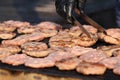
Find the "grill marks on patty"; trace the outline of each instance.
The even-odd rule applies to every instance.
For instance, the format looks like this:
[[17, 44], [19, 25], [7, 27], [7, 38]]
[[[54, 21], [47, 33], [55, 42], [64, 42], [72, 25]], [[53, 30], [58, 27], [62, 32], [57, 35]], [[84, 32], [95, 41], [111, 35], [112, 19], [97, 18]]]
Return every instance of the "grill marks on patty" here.
[[43, 42], [28, 42], [22, 45], [21, 46], [22, 50], [23, 48], [22, 52], [28, 55], [35, 57], [44, 57], [48, 55], [49, 53], [48, 49], [47, 51], [48, 48], [47, 44]]
[[89, 33], [94, 36], [93, 39], [89, 38], [86, 34], [84, 34], [78, 26], [74, 26], [71, 28], [70, 29], [70, 30], [67, 29], [59, 31], [60, 32], [56, 35], [50, 38], [49, 43], [50, 46], [53, 47], [66, 47], [81, 46], [85, 46], [86, 47], [94, 45], [98, 39], [97, 32], [97, 30], [91, 26], [87, 25], [82, 26], [87, 29], [85, 30], [88, 30]]

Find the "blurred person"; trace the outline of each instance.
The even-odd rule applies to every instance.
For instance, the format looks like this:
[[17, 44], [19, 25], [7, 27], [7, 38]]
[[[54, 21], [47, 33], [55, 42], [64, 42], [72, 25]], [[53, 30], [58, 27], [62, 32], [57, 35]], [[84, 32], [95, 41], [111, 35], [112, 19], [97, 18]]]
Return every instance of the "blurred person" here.
[[120, 0], [117, 0], [116, 7], [116, 21], [119, 28], [120, 26]]
[[[73, 23], [72, 12], [74, 8], [77, 8], [81, 10], [81, 12], [85, 13], [84, 12], [85, 4], [87, 0], [55, 0], [55, 4], [57, 13], [64, 18], [65, 18], [66, 21], [70, 23]], [[116, 22], [118, 25], [119, 28], [120, 26], [120, 0], [117, 0], [116, 11]]]
[[81, 12], [84, 12], [84, 8], [85, 6], [86, 0], [55, 0], [55, 4], [57, 13], [64, 18], [65, 18], [66, 21], [70, 23], [73, 23], [72, 12], [74, 8], [77, 8], [81, 10]]

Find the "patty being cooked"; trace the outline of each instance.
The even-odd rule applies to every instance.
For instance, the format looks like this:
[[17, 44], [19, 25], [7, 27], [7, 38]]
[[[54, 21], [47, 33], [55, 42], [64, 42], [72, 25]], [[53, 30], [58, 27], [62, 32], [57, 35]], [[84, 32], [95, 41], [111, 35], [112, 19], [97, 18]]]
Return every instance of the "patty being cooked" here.
[[60, 61], [56, 62], [55, 65], [59, 70], [74, 70], [76, 68], [80, 61], [79, 59], [75, 57], [76, 58], [72, 58]]
[[94, 63], [90, 63], [82, 62], [77, 66], [76, 70], [77, 72], [85, 75], [103, 75], [105, 72], [107, 68], [103, 65]]
[[101, 40], [107, 42], [105, 43], [114, 44], [118, 44], [116, 45], [120, 44], [120, 29], [118, 28], [110, 28], [112, 29], [108, 29], [106, 30], [107, 34], [107, 35], [103, 33], [98, 33], [99, 37]]
[[50, 38], [49, 43], [50, 46], [53, 47], [61, 47], [59, 46], [63, 47], [67, 47], [80, 46], [85, 46], [86, 47], [94, 45], [98, 39], [97, 32], [97, 30], [91, 26], [87, 25], [82, 26], [93, 36], [93, 39], [89, 38], [86, 34], [83, 33], [81, 29], [77, 26], [72, 26], [74, 27], [70, 28], [70, 30], [67, 29], [59, 31], [60, 32], [56, 35]]

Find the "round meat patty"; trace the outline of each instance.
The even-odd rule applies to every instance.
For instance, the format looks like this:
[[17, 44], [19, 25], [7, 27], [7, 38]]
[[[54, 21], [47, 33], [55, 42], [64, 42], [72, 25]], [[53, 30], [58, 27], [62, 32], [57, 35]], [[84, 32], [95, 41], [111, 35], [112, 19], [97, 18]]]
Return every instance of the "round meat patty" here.
[[22, 45], [21, 44], [21, 48], [23, 48], [22, 52], [28, 55], [35, 57], [44, 57], [48, 55], [49, 53], [48, 49], [47, 51], [48, 47], [47, 44], [43, 42], [28, 42], [26, 43]]
[[111, 56], [120, 56], [120, 46], [118, 45], [110, 45], [108, 46], [100, 46], [96, 48], [99, 50], [101, 50], [105, 53], [110, 57]]
[[71, 53], [77, 56], [77, 57], [87, 53], [88, 52], [95, 51], [97, 50], [92, 48], [88, 48], [77, 46], [75, 46], [71, 48], [70, 51]]
[[45, 21], [43, 22], [42, 22], [36, 25], [40, 30], [46, 30], [51, 29], [49, 30], [53, 29], [51, 30], [57, 30], [62, 29], [62, 26], [53, 22]]
[[7, 45], [0, 45], [0, 51], [7, 51], [13, 54], [17, 53], [21, 51], [21, 48], [17, 46]]
[[12, 32], [10, 32], [0, 31], [0, 39], [11, 39], [16, 36], [16, 34]]
[[11, 20], [7, 20], [9, 21], [4, 21], [3, 23], [17, 28], [19, 27], [26, 26], [30, 26], [30, 23], [28, 22], [24, 22]]
[[91, 33], [92, 37], [93, 35], [93, 39], [89, 38], [87, 35], [83, 34], [82, 35], [78, 37], [74, 37], [72, 40], [72, 43], [73, 41], [76, 46], [81, 46], [86, 47], [91, 46], [95, 44], [97, 42], [98, 38], [97, 34], [92, 35]]
[[23, 44], [24, 44], [24, 43], [29, 41], [28, 36], [29, 35], [24, 34], [26, 35], [21, 35], [16, 37], [16, 38], [9, 40], [3, 40], [2, 43], [4, 45], [10, 45], [19, 46]]
[[[98, 40], [97, 29], [90, 25], [83, 25], [84, 28], [88, 31], [91, 36], [92, 34], [93, 39], [89, 38], [87, 35], [82, 32], [83, 33], [79, 32], [82, 33], [78, 36], [80, 37], [74, 37], [72, 40], [76, 45], [81, 46], [85, 46], [86, 47], [94, 45], [97, 41]], [[78, 29], [79, 29], [79, 28], [78, 27]]]
[[76, 46], [73, 42], [69, 41], [55, 41], [57, 42], [53, 41], [55, 42], [49, 42], [50, 47], [71, 47]]
[[10, 65], [16, 66], [24, 64], [29, 58], [30, 57], [25, 54], [14, 54], [16, 55], [11, 55], [6, 57], [1, 60], [3, 63], [12, 64]]
[[29, 41], [40, 41], [44, 39], [45, 39], [45, 34], [39, 31], [35, 32], [34, 32], [30, 34], [29, 33], [27, 37]]
[[13, 27], [13, 26], [2, 23], [0, 23], [0, 31], [12, 32], [15, 31], [16, 27]]
[[70, 30], [64, 29], [66, 30], [60, 30], [58, 34], [50, 38], [49, 42], [53, 42], [62, 41], [71, 41], [72, 39], [72, 37], [69, 33], [68, 35], [69, 31]]
[[22, 50], [22, 52], [30, 56], [37, 57], [46, 57], [49, 53], [49, 51], [47, 50]]
[[78, 26], [73, 26], [75, 27], [70, 28], [70, 30], [66, 29], [64, 30], [60, 30], [57, 35], [54, 36], [50, 38], [49, 43], [50, 46], [53, 47], [57, 46], [58, 47], [66, 47], [81, 46], [85, 46], [86, 47], [94, 45], [96, 43], [98, 39], [97, 30], [91, 26], [85, 25], [84, 26], [89, 32], [93, 37], [93, 39], [89, 38], [86, 34], [84, 34]]
[[99, 63], [104, 65], [105, 66], [109, 69], [111, 69], [115, 68], [117, 62], [120, 60], [119, 57], [110, 57], [106, 58], [100, 61]]
[[70, 28], [69, 34], [75, 37], [78, 37], [81, 33], [82, 35], [82, 32], [80, 28], [78, 27], [80, 26], [74, 26]]
[[114, 38], [116, 38], [120, 40], [120, 28], [110, 28], [112, 29], [107, 29], [106, 31], [108, 36], [110, 36]]
[[94, 64], [82, 62], [77, 66], [76, 70], [77, 72], [85, 75], [103, 75], [105, 72], [107, 68], [103, 65], [99, 64]]
[[112, 29], [108, 29], [106, 30], [107, 34], [108, 35], [106, 35], [102, 33], [98, 33], [100, 39], [106, 42], [106, 43], [115, 44], [120, 44], [120, 29], [118, 28], [110, 28]]
[[58, 30], [53, 30], [47, 29], [49, 30], [40, 30], [40, 32], [44, 33], [44, 34], [46, 38], [49, 37], [55, 36], [58, 32], [56, 31]]
[[85, 61], [83, 62], [93, 63], [97, 63], [103, 59], [107, 58], [107, 56], [103, 51], [99, 51], [98, 50], [94, 51], [89, 51], [84, 54], [80, 56], [80, 60]]
[[17, 30], [18, 33], [20, 34], [24, 33], [25, 34], [32, 33], [36, 31], [36, 26], [26, 26], [28, 27], [22, 26], [24, 27], [19, 27]]
[[42, 68], [53, 67], [55, 65], [55, 61], [52, 60], [52, 57], [51, 59], [49, 58], [32, 58], [28, 59], [25, 63], [25, 66], [33, 68]]
[[48, 49], [48, 47], [46, 43], [42, 42], [26, 42], [25, 44], [21, 45], [21, 49], [22, 48], [25, 50], [44, 50]]
[[69, 33], [68, 35], [69, 31], [70, 30], [64, 29], [66, 30], [61, 30], [58, 34], [50, 38], [49, 43], [50, 47], [70, 47], [75, 46], [73, 42], [71, 42], [72, 38], [72, 37]]
[[78, 58], [72, 58], [68, 59], [61, 61], [56, 62], [55, 65], [59, 70], [74, 70], [76, 68], [80, 61]]

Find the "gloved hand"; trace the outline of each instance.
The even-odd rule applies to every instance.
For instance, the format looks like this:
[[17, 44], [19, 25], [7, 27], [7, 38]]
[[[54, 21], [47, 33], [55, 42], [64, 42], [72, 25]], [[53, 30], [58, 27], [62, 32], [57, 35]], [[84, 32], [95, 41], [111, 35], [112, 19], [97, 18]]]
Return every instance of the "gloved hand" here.
[[84, 8], [86, 0], [55, 0], [55, 4], [57, 13], [64, 18], [70, 23], [73, 23], [72, 12], [74, 8], [77, 8], [81, 10], [82, 11], [84, 11]]

